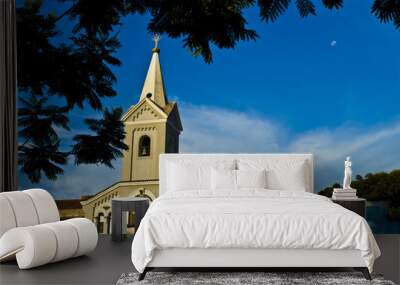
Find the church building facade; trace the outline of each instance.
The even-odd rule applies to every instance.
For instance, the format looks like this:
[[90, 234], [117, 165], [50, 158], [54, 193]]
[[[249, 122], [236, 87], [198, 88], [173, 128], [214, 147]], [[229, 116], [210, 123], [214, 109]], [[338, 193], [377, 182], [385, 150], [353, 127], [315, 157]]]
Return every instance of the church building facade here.
[[[179, 153], [179, 135], [183, 130], [178, 109], [177, 103], [168, 101], [163, 79], [159, 57], [160, 50], [156, 46], [152, 51], [152, 56], [139, 101], [128, 109], [122, 118], [126, 131], [125, 143], [130, 147], [124, 154], [122, 161], [122, 174], [121, 181], [115, 183], [86, 200], [81, 202], [82, 207], [85, 217], [93, 221], [97, 226], [99, 233], [109, 234], [111, 230], [111, 199], [115, 197], [126, 197], [145, 196], [152, 200], [159, 195], [159, 154], [164, 153]], [[133, 215], [131, 212], [127, 219], [128, 228], [133, 226]]]

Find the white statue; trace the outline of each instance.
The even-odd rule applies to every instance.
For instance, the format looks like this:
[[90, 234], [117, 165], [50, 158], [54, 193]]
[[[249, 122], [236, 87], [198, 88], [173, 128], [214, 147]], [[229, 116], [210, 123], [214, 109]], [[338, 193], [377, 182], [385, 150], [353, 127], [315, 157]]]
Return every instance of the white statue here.
[[351, 170], [352, 163], [349, 156], [346, 159], [345, 164], [344, 162], [345, 167], [344, 174], [343, 186], [343, 190], [347, 190], [352, 189], [350, 185], [351, 185], [352, 177], [352, 168]]

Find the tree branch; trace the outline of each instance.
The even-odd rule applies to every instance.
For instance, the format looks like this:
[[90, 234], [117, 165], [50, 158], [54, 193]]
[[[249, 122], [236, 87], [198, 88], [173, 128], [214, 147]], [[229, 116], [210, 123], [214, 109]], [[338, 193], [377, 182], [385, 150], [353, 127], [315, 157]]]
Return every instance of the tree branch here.
[[68, 14], [75, 8], [75, 2], [74, 4], [60, 15], [54, 20], [54, 23], [57, 23], [59, 21]]

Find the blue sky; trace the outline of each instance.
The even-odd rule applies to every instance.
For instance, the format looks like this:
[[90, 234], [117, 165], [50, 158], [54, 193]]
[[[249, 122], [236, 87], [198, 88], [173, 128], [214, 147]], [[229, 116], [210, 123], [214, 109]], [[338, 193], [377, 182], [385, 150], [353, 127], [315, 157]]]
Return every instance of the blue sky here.
[[[319, 16], [301, 20], [294, 7], [274, 24], [265, 24], [258, 20], [256, 9], [248, 11], [249, 26], [258, 31], [260, 38], [257, 42], [240, 43], [235, 50], [214, 50], [214, 64], [206, 65], [201, 58], [193, 58], [182, 46], [181, 41], [164, 38], [161, 43], [161, 58], [169, 96], [176, 97], [185, 102], [218, 106], [248, 112], [254, 112], [274, 118], [289, 125], [294, 132], [303, 131], [320, 126], [331, 127], [349, 121], [362, 125], [368, 125], [399, 118], [396, 103], [400, 103], [400, 57], [398, 51], [400, 47], [400, 32], [396, 32], [391, 25], [381, 25], [369, 12], [369, 4], [364, 1], [353, 1], [346, 4], [344, 9], [337, 12], [319, 8]], [[118, 55], [124, 61], [124, 66], [115, 70], [119, 81], [116, 87], [120, 95], [112, 104], [126, 106], [137, 100], [149, 60], [152, 43], [146, 31], [146, 19], [142, 17], [129, 17], [121, 29], [121, 38], [123, 45]], [[331, 46], [331, 41], [337, 41], [336, 47]]]
[[[385, 171], [400, 167], [400, 52], [400, 31], [396, 31], [392, 25], [382, 24], [370, 13], [370, 3], [362, 0], [346, 1], [344, 8], [338, 11], [330, 11], [317, 4], [318, 16], [301, 19], [293, 5], [277, 22], [270, 24], [260, 22], [257, 9], [251, 9], [245, 12], [249, 27], [255, 29], [261, 37], [255, 42], [241, 42], [232, 50], [219, 50], [214, 47], [214, 62], [208, 66], [201, 57], [194, 57], [182, 47], [182, 41], [163, 37], [160, 43], [160, 54], [166, 88], [169, 99], [178, 101], [184, 128], [181, 138], [181, 152], [311, 152], [316, 154], [316, 190], [341, 180], [344, 156], [352, 155], [355, 173], [364, 174], [368, 172]], [[119, 96], [104, 101], [106, 106], [122, 106], [125, 110], [137, 102], [150, 59], [153, 43], [146, 29], [148, 17], [135, 15], [125, 18], [123, 24], [119, 29], [122, 46], [116, 55], [122, 62], [122, 67], [112, 68], [119, 80], [115, 86]], [[65, 175], [55, 182], [42, 181], [40, 185], [50, 189], [57, 198], [68, 198], [95, 193], [119, 179], [120, 165], [116, 161], [114, 170], [93, 166], [67, 166]], [[88, 110], [75, 110], [73, 118], [73, 127], [77, 130], [84, 130], [82, 119], [93, 111]], [[46, 10], [57, 9], [57, 2], [47, 2]], [[21, 174], [21, 187], [32, 187]], [[90, 180], [91, 184], [85, 184], [84, 180]]]

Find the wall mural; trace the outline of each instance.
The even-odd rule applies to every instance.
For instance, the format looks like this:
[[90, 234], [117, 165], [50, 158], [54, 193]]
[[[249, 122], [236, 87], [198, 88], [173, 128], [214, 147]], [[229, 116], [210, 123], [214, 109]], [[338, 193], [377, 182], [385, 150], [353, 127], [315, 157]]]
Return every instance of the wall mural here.
[[[122, 25], [114, 26], [107, 23], [83, 22], [73, 17], [63, 17], [73, 12], [82, 13], [78, 7], [70, 7], [70, 2], [32, 1], [18, 3], [18, 32], [19, 138], [20, 188], [43, 188], [49, 190], [56, 199], [62, 218], [86, 216], [95, 222], [99, 232], [110, 234], [111, 199], [115, 197], [146, 197], [153, 200], [158, 196], [158, 154], [166, 152], [203, 153], [267, 153], [288, 152], [311, 153], [315, 154], [315, 192], [330, 197], [335, 189], [343, 186], [344, 162], [347, 156], [351, 157], [352, 181], [350, 186], [357, 190], [357, 196], [367, 199], [367, 219], [374, 233], [400, 233], [400, 53], [399, 31], [390, 24], [381, 24], [369, 11], [369, 4], [362, 0], [346, 3], [345, 8], [333, 11], [317, 5], [318, 16], [302, 18], [295, 7], [289, 8], [276, 22], [267, 24], [260, 18], [257, 7], [250, 7], [243, 12], [249, 27], [257, 32], [257, 41], [236, 41], [233, 49], [219, 49], [218, 41], [214, 41], [209, 50], [187, 42], [184, 49], [181, 41], [164, 35], [155, 37], [148, 33], [149, 15], [129, 14], [116, 20]], [[128, 232], [134, 230], [134, 213], [127, 215]]]

